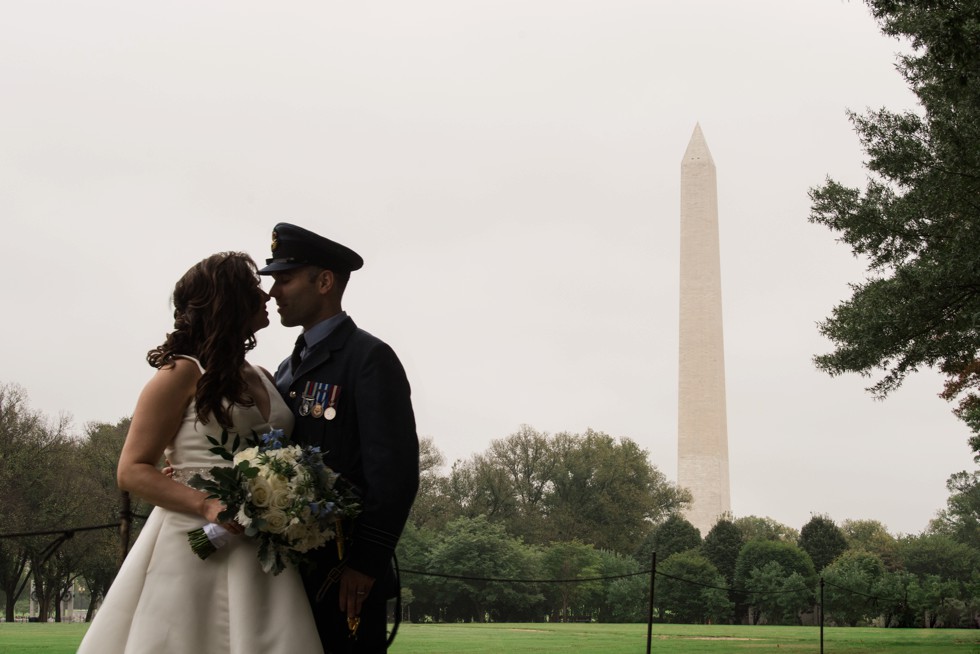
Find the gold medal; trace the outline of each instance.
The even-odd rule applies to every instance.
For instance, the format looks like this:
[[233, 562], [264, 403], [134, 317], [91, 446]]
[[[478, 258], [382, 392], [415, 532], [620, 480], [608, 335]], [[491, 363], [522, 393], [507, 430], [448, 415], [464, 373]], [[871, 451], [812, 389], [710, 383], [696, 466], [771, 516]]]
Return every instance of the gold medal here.
[[312, 407], [311, 415], [315, 418], [320, 418], [323, 414], [324, 409], [322, 404], [317, 403]]

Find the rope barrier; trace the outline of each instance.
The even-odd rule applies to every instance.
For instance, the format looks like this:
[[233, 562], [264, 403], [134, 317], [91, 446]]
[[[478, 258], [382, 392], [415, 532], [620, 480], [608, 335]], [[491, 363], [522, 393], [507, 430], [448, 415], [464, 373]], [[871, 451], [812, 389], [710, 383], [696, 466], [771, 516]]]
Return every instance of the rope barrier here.
[[37, 536], [74, 534], [76, 532], [89, 531], [112, 528], [117, 528], [120, 524], [120, 522], [102, 525], [72, 528], [40, 531], [4, 534], [0, 534], [0, 539], [13, 538], [20, 538]]
[[524, 579], [480, 577], [427, 572], [405, 569], [400, 572], [418, 575], [472, 581], [496, 582], [505, 583], [578, 583], [582, 582], [612, 580], [637, 576], [644, 576], [649, 575], [651, 571], [647, 570], [633, 573], [612, 576], [594, 577], [587, 577], [568, 579]]
[[[60, 535], [78, 532], [91, 531], [112, 528], [118, 528], [123, 522], [116, 522], [102, 525], [66, 528], [15, 533], [0, 534], [0, 539], [15, 538], [22, 538], [38, 536], [55, 535]], [[136, 514], [131, 514], [132, 518], [146, 520], [148, 516]]]

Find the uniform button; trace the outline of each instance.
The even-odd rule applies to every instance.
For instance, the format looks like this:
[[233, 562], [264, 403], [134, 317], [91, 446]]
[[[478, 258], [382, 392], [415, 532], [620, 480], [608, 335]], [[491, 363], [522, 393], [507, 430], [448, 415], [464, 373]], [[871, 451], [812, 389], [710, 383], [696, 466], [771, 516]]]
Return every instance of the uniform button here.
[[296, 391], [292, 391], [289, 393], [289, 397], [291, 398], [295, 398], [297, 394]]

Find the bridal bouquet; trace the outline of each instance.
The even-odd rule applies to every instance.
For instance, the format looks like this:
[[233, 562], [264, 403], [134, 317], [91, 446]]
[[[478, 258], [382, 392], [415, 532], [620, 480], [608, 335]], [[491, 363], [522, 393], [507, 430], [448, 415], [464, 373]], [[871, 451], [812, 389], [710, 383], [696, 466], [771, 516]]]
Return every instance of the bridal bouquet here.
[[[222, 501], [228, 507], [218, 516], [221, 521], [235, 520], [245, 528], [245, 535], [257, 539], [259, 561], [264, 571], [279, 574], [287, 564], [299, 564], [308, 552], [335, 538], [342, 547], [341, 519], [354, 517], [359, 511], [356, 496], [337, 474], [324, 464], [319, 448], [288, 445], [281, 429], [260, 436], [258, 443], [232, 455], [226, 448], [227, 434], [222, 434], [222, 443], [208, 436], [214, 446], [211, 451], [231, 461], [233, 465], [212, 467], [207, 476], [195, 475], [187, 483]], [[204, 560], [227, 541], [227, 531], [219, 525], [209, 524], [187, 533], [192, 550]]]

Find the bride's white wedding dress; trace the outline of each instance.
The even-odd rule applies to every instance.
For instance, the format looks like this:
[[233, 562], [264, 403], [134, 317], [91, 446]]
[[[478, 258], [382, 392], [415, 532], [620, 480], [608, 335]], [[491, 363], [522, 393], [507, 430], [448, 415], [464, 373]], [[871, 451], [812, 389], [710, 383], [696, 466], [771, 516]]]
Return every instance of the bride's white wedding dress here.
[[[258, 561], [256, 543], [244, 536], [231, 536], [231, 541], [205, 560], [198, 558], [188, 545], [187, 532], [206, 524], [200, 516], [154, 507], [77, 652], [88, 654], [177, 654], [188, 653], [271, 654], [322, 653], [310, 606], [297, 570], [291, 566], [277, 576], [263, 572]], [[185, 413], [181, 427], [165, 453], [175, 471], [174, 479], [185, 483], [196, 472], [231, 463], [210, 452], [206, 434], [220, 439], [221, 428], [213, 418], [206, 426], [198, 421], [193, 400]], [[295, 419], [271, 382], [259, 371], [271, 399], [270, 416], [266, 419], [257, 407], [232, 406], [233, 431], [245, 437], [265, 433], [276, 427], [290, 433]]]

